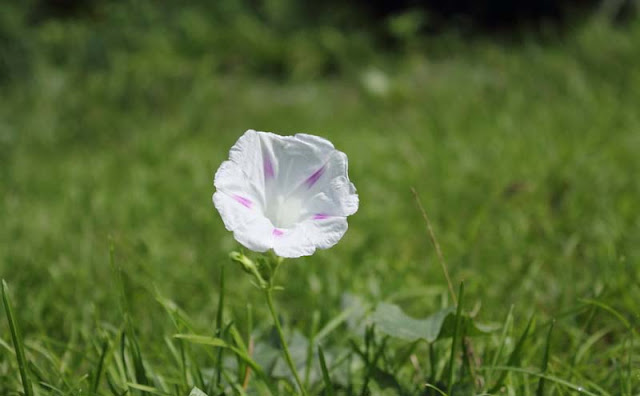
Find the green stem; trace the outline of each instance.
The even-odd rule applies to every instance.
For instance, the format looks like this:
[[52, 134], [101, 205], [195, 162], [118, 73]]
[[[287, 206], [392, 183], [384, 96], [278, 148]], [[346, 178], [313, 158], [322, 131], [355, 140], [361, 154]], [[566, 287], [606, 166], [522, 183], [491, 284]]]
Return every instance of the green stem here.
[[302, 394], [302, 395], [307, 396], [307, 394], [298, 374], [292, 359], [283, 333], [281, 325], [274, 307], [271, 289], [266, 289], [265, 292], [267, 300], [268, 305], [272, 316], [283, 348], [285, 359], [288, 365], [290, 370], [293, 375]]

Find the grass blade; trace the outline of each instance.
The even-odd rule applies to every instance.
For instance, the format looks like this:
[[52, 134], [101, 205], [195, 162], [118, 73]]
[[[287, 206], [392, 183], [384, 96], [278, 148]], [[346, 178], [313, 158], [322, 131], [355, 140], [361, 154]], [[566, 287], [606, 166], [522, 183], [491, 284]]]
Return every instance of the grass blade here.
[[104, 363], [108, 350], [109, 343], [107, 339], [105, 339], [102, 344], [101, 352], [97, 367], [94, 375], [92, 381], [91, 389], [93, 394], [97, 394], [97, 392], [99, 385], [104, 365]]
[[[126, 293], [124, 281], [124, 273], [123, 269], [115, 264], [115, 247], [111, 236], [109, 239], [109, 259], [110, 265], [116, 276], [120, 295], [120, 305], [122, 313], [124, 317], [125, 329], [122, 334], [121, 353], [124, 365], [126, 365], [125, 354], [127, 344], [125, 344], [125, 335], [130, 349], [131, 357], [133, 361], [134, 377], [137, 383], [143, 385], [149, 385], [150, 383], [146, 373], [140, 347], [137, 340], [133, 323], [131, 319]], [[144, 396], [147, 393], [142, 391]]]
[[25, 396], [33, 396], [33, 389], [27, 373], [27, 361], [25, 356], [22, 338], [13, 311], [11, 302], [7, 292], [8, 287], [4, 279], [2, 281], [2, 297], [6, 315], [8, 321], [16, 355]]
[[[524, 368], [507, 366], [498, 366], [493, 369], [497, 371], [501, 371], [504, 373], [511, 372], [529, 375], [530, 376], [540, 377], [544, 377], [546, 380], [567, 388], [582, 395], [591, 396], [598, 396], [598, 395], [585, 389], [584, 387], [567, 381], [563, 379], [550, 375], [540, 373], [536, 371]], [[490, 391], [488, 394], [493, 394], [497, 392]], [[608, 393], [604, 393], [604, 395], [608, 395]]]
[[498, 361], [501, 356], [505, 346], [508, 333], [512, 325], [513, 321], [513, 306], [512, 304], [505, 319], [502, 331], [499, 342], [499, 347], [493, 356], [489, 370], [486, 375], [486, 380], [489, 384], [493, 376], [493, 367], [496, 367], [498, 365]]
[[436, 352], [433, 343], [429, 343], [428, 347], [429, 349], [429, 364], [430, 368], [429, 369], [430, 373], [428, 378], [428, 382], [430, 383], [434, 383], [436, 382], [437, 372], [437, 365]]
[[[359, 307], [354, 306], [347, 309], [343, 311], [335, 317], [328, 322], [323, 328], [318, 331], [315, 337], [316, 342], [320, 342], [338, 327], [358, 313]], [[368, 311], [372, 306], [368, 306], [363, 310]]]
[[[541, 374], [546, 374], [548, 366], [549, 355], [551, 339], [552, 332], [555, 324], [555, 319], [550, 324], [550, 325], [547, 337], [546, 344], [541, 370]], [[536, 392], [536, 396], [545, 396], [544, 387], [546, 378], [542, 375], [539, 380], [538, 385]]]
[[580, 387], [585, 388], [586, 385], [595, 392], [601, 396], [611, 396], [611, 393], [600, 385], [589, 379], [584, 376], [583, 373], [577, 370], [572, 363], [558, 358], [554, 358], [554, 363], [560, 367], [565, 372], [569, 374], [563, 379], [567, 382], [571, 383], [575, 381], [569, 379], [575, 377], [577, 381], [581, 383]]
[[182, 339], [191, 343], [215, 347], [227, 348], [234, 352], [237, 355], [257, 373], [262, 377], [266, 379], [266, 375], [261, 367], [246, 353], [242, 350], [233, 346], [218, 338], [211, 337], [191, 334], [175, 334], [173, 337], [177, 339]]
[[441, 390], [437, 387], [428, 383], [426, 385], [425, 383], [425, 388], [433, 390], [437, 392], [442, 396], [450, 396], [446, 394]]
[[170, 394], [166, 392], [157, 389], [151, 386], [142, 384], [136, 383], [127, 382], [126, 384], [128, 388], [133, 389], [135, 389], [144, 393], [148, 393], [161, 396], [169, 396]]
[[335, 394], [332, 383], [330, 379], [323, 351], [321, 347], [322, 346], [318, 346], [318, 353], [322, 374], [323, 380], [325, 387], [325, 392], [327, 396], [334, 396]]
[[458, 302], [456, 311], [455, 324], [451, 348], [447, 388], [448, 386], [447, 394], [451, 394], [453, 387], [454, 366], [455, 360], [455, 356], [456, 346], [458, 341], [461, 324], [462, 314], [462, 304], [464, 292], [464, 283], [461, 281], [460, 285], [458, 297]]
[[227, 348], [229, 346], [223, 339], [206, 336], [190, 334], [175, 334], [173, 337], [177, 339], [181, 339], [195, 344], [205, 345], [210, 346]]
[[[216, 321], [216, 326], [215, 337], [222, 337], [223, 327], [223, 310], [224, 306], [225, 284], [225, 274], [224, 270], [226, 265], [222, 265], [220, 271], [219, 297], [217, 310]], [[220, 386], [223, 367], [223, 347], [218, 350], [216, 361], [216, 373], [215, 382], [212, 389], [216, 389]]]
[[632, 330], [629, 335], [628, 348], [628, 352], [627, 375], [627, 391], [628, 395], [632, 395], [633, 390], [632, 381], [633, 376], [632, 373], [633, 350], [634, 341], [633, 336]]
[[[514, 366], [519, 359], [521, 352], [527, 337], [531, 328], [533, 321], [534, 317], [533, 314], [530, 318], [526, 327], [518, 341], [508, 360], [507, 366]], [[503, 371], [495, 384], [488, 393], [492, 394], [497, 392], [501, 388], [504, 381], [509, 371]]]
[[121, 331], [120, 336], [120, 358], [122, 365], [122, 377], [128, 380], [128, 379], [132, 379], [132, 381], [134, 377], [129, 375], [129, 368], [127, 363], [126, 354], [126, 336], [127, 338], [125, 331]]
[[113, 396], [122, 396], [129, 392], [129, 390], [128, 389], [120, 390], [116, 384], [111, 374], [107, 371], [106, 375], [107, 385], [108, 385], [111, 392]]
[[318, 326], [320, 319], [320, 313], [316, 310], [313, 314], [312, 321], [307, 350], [307, 357], [305, 365], [304, 382], [305, 387], [309, 387], [309, 379], [312, 365], [313, 357], [313, 347], [315, 343], [315, 338], [317, 331]]
[[[253, 324], [252, 305], [247, 303], [247, 338], [248, 352], [249, 356], [253, 356], [254, 343], [252, 335], [253, 331]], [[251, 368], [248, 366], [245, 367], [244, 375], [242, 383], [242, 389], [246, 390], [248, 387], [251, 374]]]
[[592, 305], [596, 307], [600, 308], [608, 312], [618, 319], [628, 330], [634, 331], [633, 327], [627, 319], [619, 312], [610, 306], [600, 301], [589, 299], [581, 299], [580, 301], [586, 304]]

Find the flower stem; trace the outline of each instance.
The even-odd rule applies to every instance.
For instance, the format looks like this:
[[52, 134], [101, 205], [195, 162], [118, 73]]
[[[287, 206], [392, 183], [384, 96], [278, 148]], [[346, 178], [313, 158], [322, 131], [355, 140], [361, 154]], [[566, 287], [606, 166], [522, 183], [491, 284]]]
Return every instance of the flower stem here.
[[274, 307], [271, 288], [265, 290], [268, 305], [282, 345], [286, 362], [287, 362], [288, 366], [296, 381], [302, 395], [307, 396], [307, 394], [298, 374], [292, 359], [283, 333], [281, 325]]

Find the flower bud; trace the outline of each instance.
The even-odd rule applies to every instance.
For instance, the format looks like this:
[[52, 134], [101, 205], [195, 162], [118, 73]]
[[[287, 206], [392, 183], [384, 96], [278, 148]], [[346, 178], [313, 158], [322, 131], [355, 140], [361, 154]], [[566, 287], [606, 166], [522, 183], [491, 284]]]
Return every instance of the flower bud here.
[[255, 263], [254, 265], [253, 261], [243, 254], [235, 251], [234, 251], [229, 254], [230, 259], [234, 262], [239, 263], [244, 271], [252, 275], [256, 270]]
[[254, 276], [260, 288], [268, 288], [268, 282], [264, 279], [255, 263], [249, 258], [243, 254], [235, 251], [229, 254], [230, 259], [234, 262], [239, 263], [242, 269], [249, 274]]

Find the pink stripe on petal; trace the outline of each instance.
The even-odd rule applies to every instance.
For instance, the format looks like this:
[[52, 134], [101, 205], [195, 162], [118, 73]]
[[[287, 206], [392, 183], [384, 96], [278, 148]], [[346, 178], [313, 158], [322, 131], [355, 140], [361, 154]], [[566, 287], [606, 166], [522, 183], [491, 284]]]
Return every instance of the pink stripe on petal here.
[[264, 175], [265, 179], [269, 179], [274, 177], [274, 173], [273, 164], [270, 157], [268, 155], [264, 155], [263, 162]]
[[318, 213], [320, 214], [315, 214], [313, 217], [314, 220], [321, 220], [329, 218], [330, 216], [326, 214]]
[[248, 208], [251, 208], [253, 204], [253, 203], [250, 199], [237, 195], [233, 195], [233, 199], [244, 206]]
[[322, 166], [321, 168], [316, 171], [304, 181], [308, 188], [312, 188], [321, 177], [325, 171], [326, 170], [325, 166]]
[[281, 236], [285, 233], [283, 231], [276, 228], [274, 228], [272, 232], [273, 235], [277, 237]]

